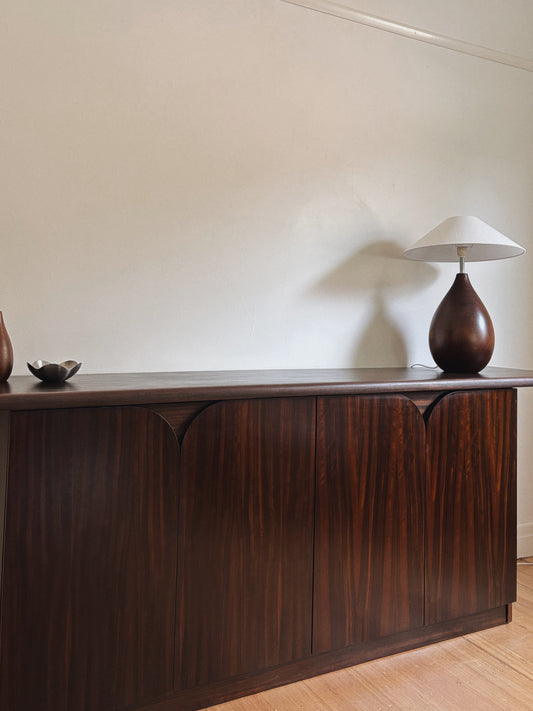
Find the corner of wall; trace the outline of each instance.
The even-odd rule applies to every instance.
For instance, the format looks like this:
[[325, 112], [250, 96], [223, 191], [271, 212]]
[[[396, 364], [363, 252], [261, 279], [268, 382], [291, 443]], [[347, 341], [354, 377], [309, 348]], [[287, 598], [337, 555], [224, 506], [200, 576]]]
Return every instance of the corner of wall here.
[[517, 534], [517, 557], [520, 558], [533, 556], [533, 522], [518, 525]]

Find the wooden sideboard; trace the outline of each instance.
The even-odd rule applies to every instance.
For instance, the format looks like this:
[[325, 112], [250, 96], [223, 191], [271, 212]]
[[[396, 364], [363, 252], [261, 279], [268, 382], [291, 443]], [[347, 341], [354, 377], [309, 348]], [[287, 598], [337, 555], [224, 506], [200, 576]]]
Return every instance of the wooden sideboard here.
[[516, 590], [516, 387], [533, 385], [532, 371], [489, 368], [473, 377], [415, 369], [314, 370], [112, 375], [81, 375], [62, 385], [45, 385], [18, 375], [0, 386], [0, 708], [21, 711], [190, 711], [288, 682], [509, 621]]

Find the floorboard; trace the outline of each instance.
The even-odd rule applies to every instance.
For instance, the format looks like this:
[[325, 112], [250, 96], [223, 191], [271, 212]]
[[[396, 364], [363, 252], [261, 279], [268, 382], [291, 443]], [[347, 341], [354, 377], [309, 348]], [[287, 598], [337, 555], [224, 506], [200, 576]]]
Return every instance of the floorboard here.
[[[519, 564], [518, 569], [518, 601], [513, 606], [513, 621], [509, 624], [371, 662], [212, 707], [209, 711], [533, 711], [533, 566]], [[520, 562], [533, 562], [533, 557]]]

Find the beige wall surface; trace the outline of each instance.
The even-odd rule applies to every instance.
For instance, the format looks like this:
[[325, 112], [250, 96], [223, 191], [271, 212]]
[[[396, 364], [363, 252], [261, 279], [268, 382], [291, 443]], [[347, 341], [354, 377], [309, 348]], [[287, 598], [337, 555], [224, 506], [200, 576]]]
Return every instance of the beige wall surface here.
[[[15, 348], [16, 374], [25, 373], [27, 359], [82, 359], [84, 372], [431, 364], [426, 337], [432, 314], [454, 278], [455, 266], [419, 264], [400, 259], [401, 250], [450, 215], [475, 214], [529, 250], [523, 258], [471, 265], [467, 271], [495, 321], [496, 347], [492, 364], [533, 368], [531, 259], [533, 252], [533, 73], [418, 42], [278, 0], [147, 0], [74, 2], [19, 0], [4, 7], [0, 33], [0, 201], [0, 305]], [[498, 50], [529, 57], [533, 3], [520, 0], [427, 1], [344, 0], [361, 10]], [[533, 486], [531, 482], [533, 393], [520, 392], [519, 510], [521, 551], [533, 555]]]

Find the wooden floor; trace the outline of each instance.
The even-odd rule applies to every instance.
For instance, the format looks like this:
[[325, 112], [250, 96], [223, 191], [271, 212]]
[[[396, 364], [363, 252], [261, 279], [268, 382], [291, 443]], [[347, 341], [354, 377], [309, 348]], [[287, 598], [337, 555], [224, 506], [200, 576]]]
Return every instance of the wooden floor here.
[[509, 624], [325, 675], [223, 704], [211, 707], [210, 711], [476, 711], [533, 711], [533, 566], [518, 565], [518, 601], [513, 606], [513, 621]]

